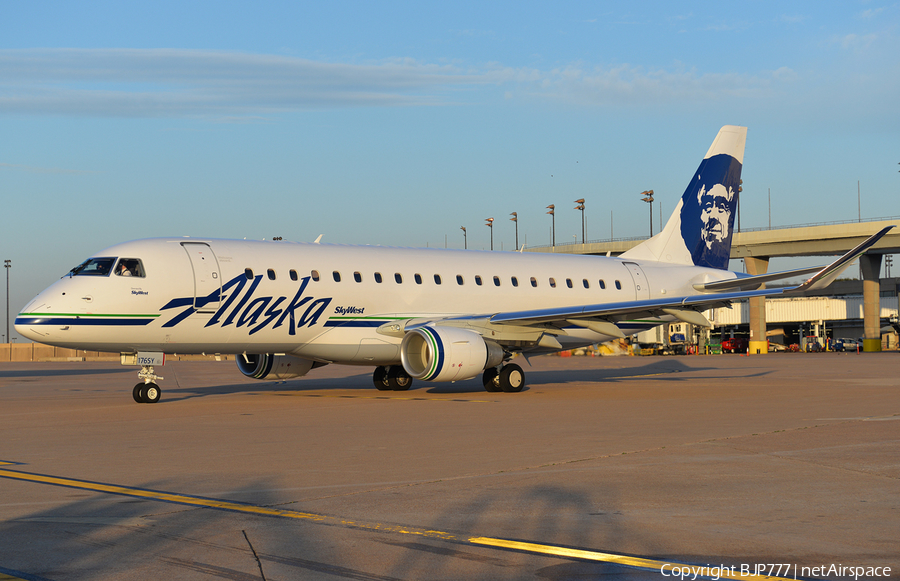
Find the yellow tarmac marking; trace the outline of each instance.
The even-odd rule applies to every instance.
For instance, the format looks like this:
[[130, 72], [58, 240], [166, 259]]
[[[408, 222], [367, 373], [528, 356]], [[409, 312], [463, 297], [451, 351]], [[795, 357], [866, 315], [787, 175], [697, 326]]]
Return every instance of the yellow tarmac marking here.
[[[203, 508], [210, 508], [234, 512], [264, 516], [302, 520], [333, 526], [390, 533], [407, 534], [456, 542], [467, 542], [475, 545], [495, 547], [557, 557], [606, 562], [635, 568], [660, 570], [665, 565], [677, 567], [692, 567], [692, 565], [616, 554], [485, 537], [461, 538], [454, 534], [436, 530], [351, 520], [299, 511], [247, 504], [218, 499], [193, 496], [117, 485], [0, 469], [0, 478], [24, 481], [167, 502]], [[751, 578], [755, 580], [771, 579], [780, 581], [785, 578], [748, 575], [741, 575], [725, 569], [718, 576], [725, 579], [746, 580]], [[5, 576], [0, 572], [0, 580], [19, 578]], [[0, 465], [8, 465], [16, 463], [0, 461]], [[701, 574], [706, 577], [714, 576]]]
[[[700, 566], [622, 555], [523, 542], [483, 537], [468, 538], [469, 543], [498, 547], [533, 553], [586, 560], [612, 563], [632, 567], [660, 571], [662, 567], [669, 565], [668, 570], [671, 575], [671, 567], [695, 567], [699, 569], [705, 568]], [[745, 580], [749, 579], [786, 581], [791, 579], [789, 578], [746, 574], [742, 575], [739, 571], [732, 572], [729, 568], [722, 569], [717, 575], [710, 574], [707, 564], [707, 574], [699, 573], [698, 577], [710, 577], [717, 576], [724, 579]]]

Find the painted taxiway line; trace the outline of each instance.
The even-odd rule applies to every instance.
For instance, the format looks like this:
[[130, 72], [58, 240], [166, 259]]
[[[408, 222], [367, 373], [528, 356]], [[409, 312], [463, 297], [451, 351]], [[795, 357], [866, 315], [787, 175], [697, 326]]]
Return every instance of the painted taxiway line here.
[[51, 581], [46, 578], [28, 574], [23, 572], [13, 570], [2, 567], [0, 567], [0, 581]]
[[765, 581], [763, 580], [784, 581], [794, 581], [790, 578], [759, 575], [744, 574], [725, 568], [719, 569], [711, 568], [716, 571], [713, 575], [709, 565], [700, 566], [668, 561], [661, 561], [647, 558], [563, 547], [484, 537], [468, 538], [470, 543], [532, 553], [583, 560], [604, 562], [642, 569], [661, 571], [665, 568], [669, 571], [670, 576], [679, 576], [672, 573], [673, 568], [689, 568], [701, 571], [705, 568], [708, 572], [699, 574], [691, 578], [701, 577], [706, 578], [717, 577], [721, 579]]
[[[45, 475], [0, 468], [0, 478], [51, 485], [183, 505], [270, 517], [294, 519], [325, 525], [386, 533], [413, 535], [451, 542], [491, 547], [562, 558], [604, 562], [628, 567], [661, 571], [662, 566], [686, 567], [691, 565], [656, 560], [648, 558], [487, 537], [476, 537], [464, 538], [452, 533], [422, 528], [343, 519], [336, 517], [273, 507], [248, 504], [220, 499], [180, 494], [169, 492]], [[729, 574], [726, 568], [718, 577], [739, 580], [780, 580], [784, 578]], [[0, 465], [22, 464], [0, 461]], [[0, 581], [4, 579], [0, 572]]]

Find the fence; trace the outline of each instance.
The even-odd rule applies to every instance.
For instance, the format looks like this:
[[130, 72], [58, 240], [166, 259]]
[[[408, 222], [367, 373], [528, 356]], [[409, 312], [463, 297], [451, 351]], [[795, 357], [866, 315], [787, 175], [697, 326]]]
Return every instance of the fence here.
[[[7, 343], [0, 345], [0, 363], [9, 362], [38, 362], [93, 361], [120, 361], [120, 353], [111, 353], [61, 348], [35, 343]], [[189, 360], [194, 361], [224, 361], [233, 359], [234, 355], [166, 355], [167, 361]]]

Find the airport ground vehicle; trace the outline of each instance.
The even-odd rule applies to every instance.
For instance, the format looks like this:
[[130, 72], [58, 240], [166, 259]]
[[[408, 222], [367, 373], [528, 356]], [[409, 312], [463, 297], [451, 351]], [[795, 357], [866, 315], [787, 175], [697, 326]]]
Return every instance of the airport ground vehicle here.
[[734, 337], [730, 338], [727, 338], [722, 341], [722, 351], [732, 353], [744, 353], [748, 348], [749, 344], [748, 339], [741, 337]]

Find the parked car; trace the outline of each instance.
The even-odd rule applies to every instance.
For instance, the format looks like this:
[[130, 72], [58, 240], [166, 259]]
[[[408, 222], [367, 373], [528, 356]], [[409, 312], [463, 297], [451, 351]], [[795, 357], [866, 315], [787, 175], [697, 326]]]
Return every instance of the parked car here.
[[735, 337], [731, 338], [727, 338], [722, 341], [722, 352], [739, 353], [743, 353], [747, 351], [749, 344], [748, 339], [740, 337]]

